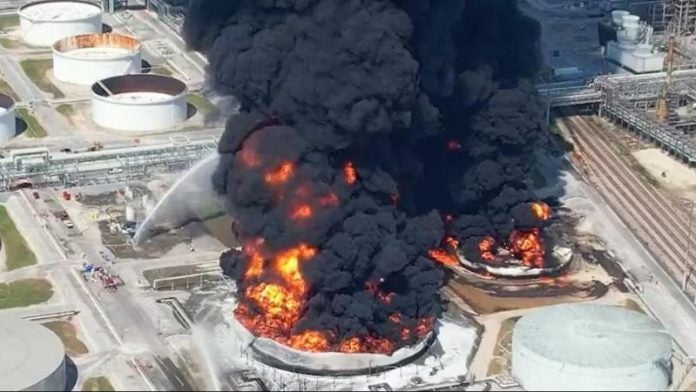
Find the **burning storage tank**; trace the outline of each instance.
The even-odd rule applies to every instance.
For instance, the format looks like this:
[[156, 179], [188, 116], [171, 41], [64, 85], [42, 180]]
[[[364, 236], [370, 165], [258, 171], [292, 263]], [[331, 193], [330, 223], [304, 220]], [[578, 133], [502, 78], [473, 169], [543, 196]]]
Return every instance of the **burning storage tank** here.
[[50, 330], [40, 325], [21, 319], [9, 317], [0, 317], [0, 390], [27, 391], [61, 391], [66, 390], [67, 377], [65, 359], [65, 349], [60, 339]]
[[53, 68], [54, 76], [58, 81], [83, 85], [90, 85], [97, 81], [111, 77], [128, 74], [140, 74], [142, 69], [141, 58], [141, 45], [137, 39], [125, 35], [106, 33], [108, 34], [90, 34], [71, 36], [58, 41], [53, 44]]
[[166, 129], [177, 125], [185, 120], [187, 116], [187, 97], [188, 89], [185, 83], [177, 79], [167, 76], [148, 74], [137, 74], [112, 77], [99, 81], [92, 85], [92, 118], [99, 126], [124, 131], [146, 131]]
[[49, 47], [57, 41], [69, 36], [84, 34], [94, 34], [102, 32], [102, 8], [92, 2], [77, 0], [66, 1], [58, 0], [47, 0], [28, 3], [17, 9], [20, 20], [21, 34], [23, 40], [30, 45], [42, 47]]
[[565, 304], [546, 307], [524, 316], [515, 326], [512, 337], [512, 374], [526, 390], [625, 390], [666, 390], [671, 378], [671, 337], [662, 325], [641, 313], [614, 306], [591, 304]]
[[16, 132], [16, 121], [14, 112], [15, 106], [15, 101], [10, 97], [4, 94], [0, 94], [0, 143], [5, 142], [15, 136]]

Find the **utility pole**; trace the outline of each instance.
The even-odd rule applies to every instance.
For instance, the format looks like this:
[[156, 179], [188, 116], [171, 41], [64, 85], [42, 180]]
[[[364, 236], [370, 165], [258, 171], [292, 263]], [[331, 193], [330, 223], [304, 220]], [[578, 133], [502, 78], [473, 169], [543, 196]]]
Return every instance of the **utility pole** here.
[[689, 200], [689, 218], [688, 222], [687, 245], [685, 255], [684, 264], [687, 268], [684, 278], [682, 287], [682, 291], [686, 292], [689, 279], [693, 271], [694, 263], [690, 259], [690, 254], [692, 238], [692, 232], [694, 213], [695, 202], [693, 200]]

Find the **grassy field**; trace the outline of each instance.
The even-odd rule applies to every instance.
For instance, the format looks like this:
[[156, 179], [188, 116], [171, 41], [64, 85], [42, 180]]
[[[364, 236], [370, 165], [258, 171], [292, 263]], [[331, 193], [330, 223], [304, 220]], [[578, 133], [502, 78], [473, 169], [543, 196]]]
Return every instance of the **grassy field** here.
[[16, 93], [12, 88], [5, 80], [1, 79], [0, 80], [0, 93], [2, 93], [11, 97], [16, 101], [20, 100], [19, 99], [18, 95]]
[[2, 240], [2, 245], [5, 249], [7, 270], [10, 271], [27, 266], [36, 264], [37, 260], [34, 254], [31, 250], [23, 237], [16, 228], [13, 222], [9, 216], [5, 207], [0, 206], [0, 237]]
[[219, 109], [211, 102], [207, 99], [199, 94], [191, 93], [188, 97], [188, 103], [196, 108], [199, 113], [205, 116], [212, 115], [219, 113]]
[[19, 26], [19, 18], [17, 14], [9, 14], [5, 15], [0, 15], [0, 30], [7, 30], [15, 28]]
[[6, 283], [0, 283], [0, 309], [23, 307], [41, 303], [50, 299], [54, 293], [51, 285], [48, 281], [41, 279], [24, 279]]
[[98, 377], [93, 377], [86, 380], [83, 384], [82, 391], [98, 392], [99, 391], [115, 391], [108, 378], [103, 376]]
[[52, 66], [52, 61], [49, 59], [26, 59], [19, 62], [25, 73], [36, 85], [40, 89], [45, 92], [52, 94], [54, 98], [64, 98], [65, 96], [63, 92], [51, 82], [47, 75], [47, 74]]
[[76, 329], [74, 325], [67, 321], [52, 321], [41, 324], [44, 326], [53, 331], [61, 340], [66, 348], [68, 355], [72, 357], [87, 354], [89, 351], [85, 344], [78, 338]]
[[73, 115], [75, 114], [75, 110], [73, 106], [69, 104], [60, 104], [54, 109], [67, 118], [69, 118]]
[[512, 336], [512, 330], [519, 318], [518, 316], [504, 320], [501, 324], [497, 339], [496, 346], [494, 350], [493, 357], [489, 365], [488, 376], [493, 376], [507, 373], [509, 369], [511, 359], [509, 353], [511, 352]]
[[0, 37], [0, 45], [8, 49], [15, 49], [20, 47], [21, 46], [19, 42], [19, 41], [10, 38]]
[[24, 133], [27, 137], [34, 138], [43, 138], [47, 136], [47, 132], [35, 117], [30, 113], [29, 109], [25, 108], [18, 108], [17, 111], [18, 116], [26, 123], [27, 127]]

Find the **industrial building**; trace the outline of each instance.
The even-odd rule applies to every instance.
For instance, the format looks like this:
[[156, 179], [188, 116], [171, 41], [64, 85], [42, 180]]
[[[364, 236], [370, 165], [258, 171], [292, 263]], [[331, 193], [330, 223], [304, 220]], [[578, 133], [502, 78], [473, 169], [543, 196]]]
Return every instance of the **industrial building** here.
[[653, 27], [641, 22], [639, 16], [630, 14], [629, 12], [621, 10], [614, 10], [611, 15], [611, 19], [612, 25], [616, 32], [616, 40], [608, 41], [606, 45], [606, 58], [615, 62], [635, 73], [658, 72], [663, 71], [665, 54], [659, 52], [653, 44]]
[[512, 374], [526, 390], [534, 391], [585, 390], [643, 390], [647, 391], [666, 390], [671, 381], [671, 362], [672, 340], [669, 334], [661, 324], [640, 313], [615, 306], [588, 304], [561, 304], [538, 309], [524, 316], [517, 322], [512, 335]]
[[15, 107], [15, 101], [9, 96], [4, 94], [0, 94], [0, 143], [5, 142], [15, 136], [16, 132], [16, 120], [14, 111]]
[[165, 129], [173, 127], [181, 123], [187, 118], [188, 112], [187, 100], [188, 88], [184, 82], [168, 76], [148, 74], [140, 74], [113, 77], [99, 81], [92, 86], [92, 116], [94, 121], [102, 127], [124, 131], [148, 131]]
[[1, 316], [0, 321], [0, 371], [0, 390], [17, 391], [66, 391], [67, 380], [65, 350], [60, 338], [47, 328], [29, 321], [5, 316]]
[[88, 1], [74, 0], [67, 1], [61, 0], [44, 0], [27, 3], [18, 9], [18, 13], [20, 21], [21, 36], [24, 42], [30, 45], [40, 47], [50, 47], [57, 41], [70, 36], [85, 34], [94, 34], [102, 32], [102, 11], [100, 6]]
[[99, 80], [127, 74], [138, 74], [142, 72], [141, 46], [139, 41], [131, 37], [118, 34], [105, 33], [70, 36], [58, 41], [53, 44], [53, 71], [55, 79], [63, 82], [89, 86]]

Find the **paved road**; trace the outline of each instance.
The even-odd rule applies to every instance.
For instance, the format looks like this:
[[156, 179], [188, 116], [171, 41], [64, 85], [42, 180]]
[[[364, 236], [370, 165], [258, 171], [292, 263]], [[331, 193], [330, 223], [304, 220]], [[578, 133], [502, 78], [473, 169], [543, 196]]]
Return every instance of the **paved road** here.
[[[683, 218], [662, 192], [641, 178], [627, 166], [626, 157], [620, 155], [605, 134], [608, 130], [597, 117], [583, 118], [575, 116], [564, 119], [562, 126], [568, 129], [581, 153], [596, 191], [585, 189], [587, 196], [600, 206], [606, 203], [606, 215], [609, 220], [617, 216], [641, 242], [637, 242], [635, 237], [625, 239], [634, 244], [633, 248], [642, 250], [639, 256], [621, 260], [623, 267], [637, 282], [641, 290], [640, 295], [658, 319], [664, 324], [681, 347], [691, 356], [696, 356], [696, 308], [680, 287], [684, 268], [683, 263], [684, 245], [678, 244]], [[692, 280], [690, 288], [695, 287]], [[646, 249], [643, 244], [650, 244]]]

